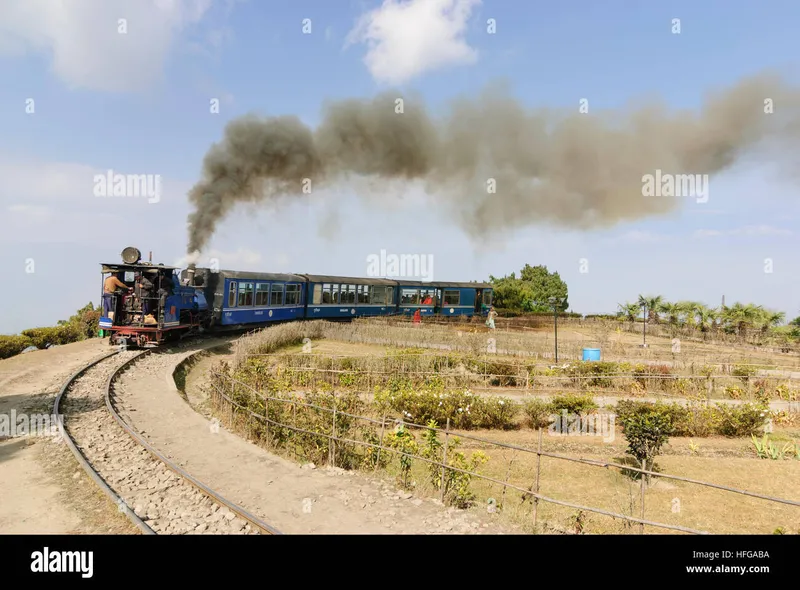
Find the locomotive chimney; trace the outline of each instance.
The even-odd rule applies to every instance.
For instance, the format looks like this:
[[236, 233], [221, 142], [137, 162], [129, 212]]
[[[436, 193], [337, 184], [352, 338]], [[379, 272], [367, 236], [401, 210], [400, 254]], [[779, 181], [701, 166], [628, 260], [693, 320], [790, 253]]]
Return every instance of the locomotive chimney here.
[[194, 262], [188, 265], [186, 273], [187, 280], [187, 284], [190, 286], [194, 284], [194, 279], [196, 266]]

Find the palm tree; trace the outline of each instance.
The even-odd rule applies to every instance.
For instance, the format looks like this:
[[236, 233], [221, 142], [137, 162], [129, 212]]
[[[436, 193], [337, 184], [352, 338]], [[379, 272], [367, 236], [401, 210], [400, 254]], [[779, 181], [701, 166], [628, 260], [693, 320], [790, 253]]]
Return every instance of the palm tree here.
[[659, 310], [667, 316], [668, 323], [672, 326], [677, 326], [681, 315], [683, 311], [683, 309], [679, 303], [674, 303], [663, 301], [660, 305]]
[[697, 319], [697, 327], [705, 336], [715, 325], [718, 315], [716, 309], [711, 309], [703, 305], [702, 305], [696, 309]]
[[764, 310], [761, 319], [761, 329], [764, 333], [768, 332], [771, 327], [777, 327], [785, 321], [786, 314], [783, 312], [777, 312], [770, 310]]
[[740, 336], [745, 334], [748, 329], [752, 328], [761, 316], [763, 312], [763, 307], [752, 304], [744, 305], [738, 301], [730, 307], [726, 306], [722, 309], [721, 315], [725, 324], [727, 329]]
[[658, 314], [661, 306], [664, 300], [662, 296], [648, 296], [646, 297], [640, 294], [638, 297], [638, 305], [641, 307], [646, 306], [648, 314], [647, 321], [657, 324], [659, 322], [659, 318]]
[[635, 322], [637, 318], [639, 312], [641, 308], [639, 304], [627, 302], [623, 304], [617, 304], [620, 309], [620, 315], [624, 316], [627, 320], [631, 322]]
[[704, 304], [700, 302], [690, 301], [681, 301], [677, 303], [680, 312], [680, 316], [679, 320], [682, 325], [686, 325], [693, 328], [696, 327], [697, 319], [699, 312], [699, 310], [705, 308]]

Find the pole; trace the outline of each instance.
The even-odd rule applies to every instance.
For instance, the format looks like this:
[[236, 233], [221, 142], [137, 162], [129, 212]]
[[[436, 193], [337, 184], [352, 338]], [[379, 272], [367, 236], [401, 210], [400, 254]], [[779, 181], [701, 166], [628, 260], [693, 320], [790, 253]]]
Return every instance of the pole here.
[[558, 356], [557, 333], [557, 304], [554, 304], [554, 327], [555, 349], [555, 363], [558, 363]]
[[647, 313], [647, 308], [646, 304], [644, 305], [643, 306], [643, 347], [646, 347], [646, 335]]

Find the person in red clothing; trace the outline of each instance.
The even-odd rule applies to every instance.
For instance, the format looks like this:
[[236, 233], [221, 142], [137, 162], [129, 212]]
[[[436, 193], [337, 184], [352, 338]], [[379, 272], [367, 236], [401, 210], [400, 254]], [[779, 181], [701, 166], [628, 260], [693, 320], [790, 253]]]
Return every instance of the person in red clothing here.
[[417, 325], [421, 325], [421, 310], [418, 308], [415, 312], [413, 316], [413, 323]]

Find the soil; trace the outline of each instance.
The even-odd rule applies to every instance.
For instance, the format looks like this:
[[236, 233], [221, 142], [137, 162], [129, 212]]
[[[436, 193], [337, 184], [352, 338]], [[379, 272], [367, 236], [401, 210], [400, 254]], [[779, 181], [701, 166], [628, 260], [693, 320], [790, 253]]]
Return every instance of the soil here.
[[[127, 521], [87, 477], [66, 445], [49, 436], [18, 436], [0, 441], [0, 530], [0, 534], [56, 534], [133, 532]], [[54, 400], [63, 382], [84, 365], [110, 351], [107, 339], [92, 339], [81, 342], [27, 353], [0, 361], [0, 416], [10, 418], [13, 411], [19, 419], [21, 414], [51, 414]]]

